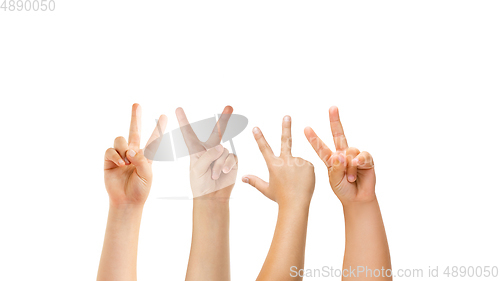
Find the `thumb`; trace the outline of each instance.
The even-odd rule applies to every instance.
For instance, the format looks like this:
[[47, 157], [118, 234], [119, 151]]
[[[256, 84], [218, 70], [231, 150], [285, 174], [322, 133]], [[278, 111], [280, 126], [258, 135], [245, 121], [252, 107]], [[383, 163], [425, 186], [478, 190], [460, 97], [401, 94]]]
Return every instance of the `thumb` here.
[[128, 149], [126, 153], [126, 158], [136, 167], [137, 173], [140, 177], [145, 178], [147, 179], [151, 177], [151, 167], [149, 163], [147, 158], [144, 155], [143, 150], [138, 151], [140, 152], [135, 152], [134, 150]]
[[[254, 187], [267, 197], [269, 197], [267, 193], [268, 193], [268, 191], [269, 183], [256, 176], [252, 175], [245, 175], [244, 177], [243, 175], [242, 181], [249, 184]], [[269, 198], [272, 200], [274, 200], [275, 199]]]
[[206, 172], [209, 168], [213, 161], [214, 161], [220, 157], [224, 151], [224, 149], [221, 144], [209, 149], [204, 153], [203, 153], [193, 166], [193, 171], [197, 173], [202, 174]]

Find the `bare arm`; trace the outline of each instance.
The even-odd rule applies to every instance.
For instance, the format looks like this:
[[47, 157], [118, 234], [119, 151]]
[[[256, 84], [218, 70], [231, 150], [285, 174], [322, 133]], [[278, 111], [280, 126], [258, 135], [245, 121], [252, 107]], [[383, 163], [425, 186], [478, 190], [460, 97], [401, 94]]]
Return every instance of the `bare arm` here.
[[308, 219], [309, 206], [305, 206], [301, 208], [280, 208], [275, 231], [272, 243], [266, 259], [257, 280], [299, 280], [302, 279], [296, 276], [295, 272], [304, 267], [304, 257], [306, 242], [307, 225]]
[[136, 267], [138, 241], [139, 231], [142, 213], [142, 206], [119, 206], [117, 207], [110, 207], [109, 211], [106, 231], [97, 280], [118, 280], [129, 281], [137, 280]]
[[372, 155], [367, 152], [361, 152], [356, 148], [348, 146], [339, 116], [338, 108], [332, 106], [329, 111], [331, 128], [336, 150], [332, 152], [310, 127], [305, 129], [305, 134], [310, 143], [327, 167], [331, 187], [343, 205], [345, 218], [346, 243], [343, 267], [344, 271], [343, 280], [369, 280], [373, 279], [382, 280], [392, 280], [392, 277], [387, 277], [387, 269], [391, 269], [390, 253], [380, 210], [375, 193], [375, 186], [376, 180]]
[[182, 108], [176, 109], [176, 114], [180, 124], [183, 136], [190, 153], [190, 181], [193, 194], [193, 228], [191, 249], [186, 276], [186, 281], [230, 281], [229, 223], [229, 198], [235, 183], [238, 165], [236, 156], [220, 145], [221, 140], [233, 110], [231, 106], [227, 106], [222, 113], [210, 136], [206, 142], [202, 142], [198, 139], [190, 125]]
[[[108, 218], [102, 253], [97, 276], [98, 281], [118, 280], [125, 281], [133, 281], [137, 279], [136, 268], [138, 240], [143, 207], [148, 196], [152, 182], [152, 161], [144, 156], [144, 150], [140, 148], [141, 109], [137, 103], [132, 106], [132, 117], [130, 126], [129, 141], [122, 137], [116, 137], [113, 147], [106, 150], [104, 162], [104, 175], [106, 188], [110, 202]], [[159, 119], [157, 128], [152, 134], [146, 146], [161, 137], [167, 121], [166, 116], [162, 115]]]
[[299, 280], [303, 279], [292, 272], [303, 269], [309, 207], [314, 189], [315, 181], [314, 167], [311, 163], [291, 155], [291, 119], [288, 115], [284, 117], [282, 127], [282, 138], [281, 153], [279, 157], [275, 156], [259, 128], [254, 128], [254, 136], [265, 159], [269, 170], [270, 178], [268, 183], [255, 176], [249, 175], [243, 177], [243, 181], [252, 185], [270, 199], [278, 203], [279, 207], [279, 213], [273, 240], [268, 254], [257, 280]]
[[[386, 277], [392, 273], [386, 269], [391, 269], [391, 264], [389, 248], [381, 213], [377, 200], [374, 201], [367, 203], [349, 205], [344, 207], [346, 239], [343, 268], [346, 269], [362, 267], [358, 271], [359, 277], [344, 277], [343, 280], [392, 280], [392, 278]], [[379, 274], [373, 271], [378, 269]]]
[[214, 200], [205, 198], [195, 198], [193, 204], [193, 226], [192, 243], [187, 272], [186, 276], [186, 280], [230, 280], [229, 227], [229, 203], [225, 201], [220, 202], [216, 199]]

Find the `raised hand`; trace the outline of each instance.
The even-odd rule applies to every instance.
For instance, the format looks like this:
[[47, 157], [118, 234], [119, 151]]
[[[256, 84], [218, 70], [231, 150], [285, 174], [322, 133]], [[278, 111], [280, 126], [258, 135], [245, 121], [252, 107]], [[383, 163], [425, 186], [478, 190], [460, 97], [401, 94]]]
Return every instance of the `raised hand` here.
[[243, 182], [249, 183], [270, 199], [276, 202], [280, 205], [288, 205], [292, 206], [303, 205], [309, 205], [314, 191], [315, 179], [314, 168], [311, 163], [301, 158], [292, 156], [291, 151], [292, 138], [291, 135], [291, 118], [285, 115], [282, 125], [281, 151], [280, 156], [275, 156], [259, 128], [255, 127], [253, 133], [262, 154], [263, 155], [269, 170], [269, 183], [253, 175], [247, 175], [242, 178]]
[[182, 108], [177, 108], [176, 113], [182, 133], [190, 154], [190, 179], [193, 197], [198, 197], [208, 195], [224, 199], [228, 199], [235, 183], [238, 166], [237, 157], [226, 149], [220, 143], [233, 110], [231, 106], [226, 106], [207, 141], [203, 142], [199, 140], [192, 128]]
[[[141, 107], [135, 103], [132, 108], [132, 116], [128, 142], [122, 137], [116, 137], [114, 147], [107, 150], [105, 154], [104, 168], [105, 184], [110, 200], [110, 206], [108, 216], [108, 220], [98, 273], [97, 280], [112, 280], [133, 281], [137, 280], [136, 266], [137, 260], [138, 239], [143, 207], [150, 191], [152, 180], [152, 172], [151, 168], [152, 162], [145, 157], [143, 149], [140, 149]], [[148, 145], [162, 136], [166, 126], [167, 120], [166, 116], [161, 115], [155, 129], [146, 146], [148, 155], [154, 155], [156, 151]]]
[[310, 127], [306, 127], [304, 131], [308, 140], [318, 155], [328, 168], [328, 173], [331, 187], [337, 196], [343, 204], [347, 204], [351, 202], [370, 202], [376, 200], [375, 191], [375, 183], [376, 179], [374, 169], [374, 165], [372, 157], [368, 152], [360, 152], [357, 148], [349, 147], [340, 121], [338, 108], [334, 106], [329, 109], [330, 125], [335, 145], [336, 151], [332, 152]]
[[[114, 147], [108, 149], [105, 154], [104, 167], [104, 171], [105, 185], [112, 205], [144, 205], [150, 191], [152, 180], [152, 160], [147, 159], [144, 155], [144, 150], [140, 148], [141, 118], [141, 109], [139, 104], [134, 104], [132, 108], [132, 115], [128, 141], [123, 137], [117, 137], [114, 142]], [[157, 125], [145, 147], [162, 136], [167, 124], [167, 116], [161, 115]]]
[[230, 281], [229, 221], [229, 200], [232, 189], [235, 183], [238, 165], [236, 156], [232, 154], [220, 144], [233, 110], [231, 106], [226, 106], [207, 141], [203, 142], [199, 140], [192, 128], [182, 108], [177, 108], [176, 113], [184, 139], [190, 153], [190, 181], [193, 194], [193, 230], [191, 248], [186, 276], [186, 281], [197, 280], [207, 280]]
[[315, 182], [314, 166], [304, 159], [292, 156], [291, 151], [292, 138], [291, 133], [291, 120], [290, 116], [285, 116], [282, 122], [281, 156], [275, 156], [259, 128], [254, 128], [253, 133], [267, 165], [269, 172], [269, 183], [253, 175], [244, 176], [242, 180], [256, 188], [268, 198], [278, 203], [279, 207], [278, 217], [272, 243], [266, 259], [257, 279], [258, 281], [271, 280], [303, 280], [291, 276], [290, 268], [303, 269], [305, 256], [305, 247], [309, 207], [314, 190]]

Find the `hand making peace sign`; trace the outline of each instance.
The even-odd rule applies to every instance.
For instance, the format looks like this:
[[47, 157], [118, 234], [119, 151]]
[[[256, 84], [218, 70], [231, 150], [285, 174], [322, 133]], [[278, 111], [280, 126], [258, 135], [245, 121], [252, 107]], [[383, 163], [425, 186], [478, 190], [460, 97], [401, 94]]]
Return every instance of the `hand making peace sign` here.
[[293, 157], [291, 151], [292, 142], [291, 129], [291, 116], [284, 116], [282, 123], [281, 152], [277, 157], [273, 152], [263, 135], [260, 129], [256, 127], [252, 130], [259, 148], [266, 162], [269, 172], [269, 183], [254, 175], [247, 175], [242, 178], [242, 181], [252, 185], [268, 198], [276, 202], [281, 206], [288, 206], [292, 207], [305, 206], [309, 206], [314, 191], [315, 179], [314, 166], [309, 162], [299, 157]]
[[232, 154], [220, 144], [233, 110], [231, 106], [226, 106], [223, 111], [212, 132], [208, 140], [204, 142], [200, 141], [191, 126], [182, 108], [176, 109], [176, 115], [178, 119], [182, 134], [190, 154], [190, 179], [193, 196], [198, 197], [209, 194], [211, 196], [223, 199], [228, 199], [235, 183], [238, 166], [236, 155]]
[[376, 181], [372, 156], [367, 152], [360, 152], [357, 148], [349, 147], [340, 121], [338, 108], [334, 106], [329, 109], [330, 125], [335, 145], [336, 151], [332, 152], [316, 134], [311, 127], [307, 127], [304, 131], [308, 140], [318, 155], [323, 161], [328, 169], [330, 184], [334, 192], [344, 205], [353, 202], [369, 202], [375, 200], [375, 181]]
[[[152, 160], [148, 159], [144, 156], [144, 149], [140, 149], [141, 117], [141, 109], [139, 104], [134, 104], [132, 108], [132, 116], [130, 125], [129, 138], [128, 142], [121, 136], [116, 138], [114, 142], [114, 147], [108, 149], [105, 154], [104, 169], [105, 184], [110, 199], [110, 203], [114, 205], [122, 205], [126, 204], [139, 205], [144, 204], [148, 196], [152, 182]], [[166, 127], [167, 119], [166, 115], [161, 115], [155, 128], [148, 142], [145, 147], [157, 139], [161, 137]]]

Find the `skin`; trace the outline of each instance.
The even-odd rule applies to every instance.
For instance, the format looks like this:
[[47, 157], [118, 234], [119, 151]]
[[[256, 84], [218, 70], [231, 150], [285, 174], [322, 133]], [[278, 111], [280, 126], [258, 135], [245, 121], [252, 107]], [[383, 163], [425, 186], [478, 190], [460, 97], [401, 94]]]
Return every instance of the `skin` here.
[[220, 145], [221, 140], [233, 109], [228, 105], [222, 113], [209, 138], [206, 142], [201, 142], [193, 131], [182, 108], [177, 108], [176, 113], [184, 139], [190, 153], [190, 181], [193, 194], [193, 228], [191, 249], [186, 276], [186, 280], [214, 280], [223, 281], [230, 280], [229, 222], [229, 198], [234, 185], [237, 173], [238, 165], [236, 156]]
[[282, 139], [280, 156], [275, 156], [259, 128], [253, 128], [254, 136], [265, 160], [269, 170], [269, 183], [253, 175], [247, 175], [242, 178], [243, 182], [249, 183], [270, 199], [278, 203], [279, 211], [274, 237], [268, 254], [257, 280], [302, 280], [302, 277], [292, 277], [290, 269], [294, 265], [298, 271], [304, 267], [304, 259], [309, 208], [315, 185], [314, 165], [304, 159], [291, 156], [291, 120], [290, 116], [285, 116], [282, 125]]
[[[140, 149], [141, 115], [141, 109], [138, 103], [132, 106], [132, 115], [128, 142], [124, 137], [116, 137], [113, 147], [106, 150], [104, 162], [104, 174], [105, 184], [109, 197], [109, 211], [104, 243], [99, 266], [97, 280], [119, 280], [124, 281], [137, 280], [136, 266], [139, 231], [143, 207], [149, 194], [152, 182], [152, 161], [144, 157], [144, 149]], [[162, 136], [162, 132], [166, 129], [167, 117], [162, 115], [146, 146]]]
[[[373, 270], [378, 269], [391, 269], [391, 262], [389, 249], [381, 213], [375, 192], [375, 185], [376, 181], [373, 158], [368, 152], [360, 152], [357, 148], [349, 147], [340, 120], [338, 107], [331, 107], [329, 110], [330, 124], [336, 150], [331, 151], [309, 126], [304, 131], [309, 142], [327, 167], [330, 184], [332, 189], [343, 205], [345, 221], [346, 241], [343, 269], [347, 269], [346, 274], [349, 268], [366, 267]], [[365, 272], [360, 273], [358, 277], [344, 276], [342, 280], [393, 280], [385, 274], [377, 278]]]

